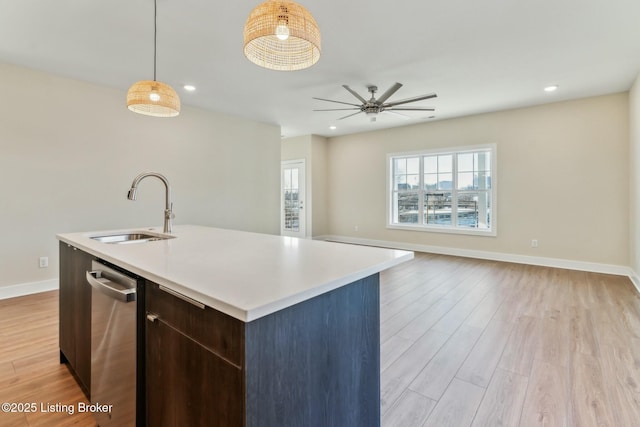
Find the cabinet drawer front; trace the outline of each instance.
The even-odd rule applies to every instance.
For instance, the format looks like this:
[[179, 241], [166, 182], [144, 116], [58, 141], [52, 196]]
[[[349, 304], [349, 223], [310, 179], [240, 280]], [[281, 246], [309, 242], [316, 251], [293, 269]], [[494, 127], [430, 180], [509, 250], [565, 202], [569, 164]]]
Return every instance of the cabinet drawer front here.
[[244, 323], [230, 316], [206, 306], [201, 308], [160, 289], [159, 285], [146, 280], [146, 311], [151, 314], [156, 315], [164, 322], [207, 348], [219, 356], [238, 366], [242, 366], [244, 350]]

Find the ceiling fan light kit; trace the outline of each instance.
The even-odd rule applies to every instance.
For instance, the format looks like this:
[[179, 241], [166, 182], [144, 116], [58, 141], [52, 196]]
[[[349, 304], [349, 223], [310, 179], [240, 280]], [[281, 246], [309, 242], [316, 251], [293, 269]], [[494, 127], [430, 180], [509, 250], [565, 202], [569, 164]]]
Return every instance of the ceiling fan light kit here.
[[307, 9], [295, 2], [286, 0], [268, 0], [256, 6], [250, 14], [245, 24], [244, 31], [244, 55], [252, 62], [264, 68], [282, 71], [293, 71], [305, 69], [312, 66], [319, 60], [321, 51], [321, 35], [316, 21]]
[[167, 84], [156, 80], [157, 22], [157, 0], [154, 0], [154, 67], [153, 80], [145, 80], [134, 83], [129, 89], [127, 93], [126, 103], [129, 110], [140, 114], [157, 117], [174, 117], [180, 114], [180, 100], [175, 90]]
[[407, 116], [397, 111], [435, 111], [434, 107], [400, 107], [400, 105], [438, 97], [435, 93], [424, 95], [414, 97], [392, 102], [386, 102], [396, 91], [402, 87], [402, 83], [396, 83], [391, 87], [378, 98], [374, 98], [378, 88], [372, 85], [366, 86], [371, 95], [371, 99], [367, 100], [361, 96], [347, 85], [343, 85], [344, 88], [360, 101], [360, 104], [346, 102], [314, 97], [313, 99], [329, 102], [337, 103], [352, 106], [348, 108], [320, 109], [313, 111], [332, 111], [359, 110], [354, 113], [349, 114], [338, 119], [339, 120], [345, 119], [364, 112], [371, 121], [375, 122], [378, 114], [384, 112], [396, 114], [408, 118]]

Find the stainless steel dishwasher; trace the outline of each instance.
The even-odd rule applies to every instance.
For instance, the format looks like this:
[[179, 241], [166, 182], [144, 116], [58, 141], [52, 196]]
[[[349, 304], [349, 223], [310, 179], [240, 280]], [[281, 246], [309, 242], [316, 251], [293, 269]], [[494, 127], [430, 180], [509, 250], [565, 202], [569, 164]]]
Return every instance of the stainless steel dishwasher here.
[[108, 411], [94, 412], [94, 417], [99, 426], [135, 426], [137, 417], [136, 407], [141, 387], [138, 378], [140, 374], [137, 368], [140, 362], [137, 352], [137, 343], [140, 338], [137, 329], [137, 301], [140, 297], [137, 292], [142, 289], [142, 281], [95, 260], [92, 263], [92, 270], [86, 273], [87, 281], [92, 287], [91, 329], [91, 385], [90, 395], [92, 404], [107, 405]]

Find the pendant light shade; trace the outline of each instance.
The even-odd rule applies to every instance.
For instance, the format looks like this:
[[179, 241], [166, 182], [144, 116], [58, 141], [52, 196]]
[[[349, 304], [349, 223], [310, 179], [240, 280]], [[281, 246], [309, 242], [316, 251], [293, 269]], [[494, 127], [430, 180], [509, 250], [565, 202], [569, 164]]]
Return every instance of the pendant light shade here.
[[321, 38], [318, 26], [314, 18], [306, 8], [292, 1], [284, 0], [267, 0], [256, 7], [250, 14], [245, 24], [244, 31], [244, 54], [251, 62], [268, 69], [290, 71], [305, 69], [315, 64], [320, 59], [321, 45]]
[[154, 0], [154, 49], [153, 80], [144, 80], [134, 83], [129, 89], [127, 93], [127, 108], [132, 111], [140, 114], [157, 117], [174, 117], [180, 114], [180, 100], [175, 90], [167, 84], [156, 80], [157, 44], [157, 0]]
[[141, 114], [158, 117], [174, 117], [180, 114], [180, 100], [174, 89], [168, 85], [164, 83], [152, 80], [144, 80], [134, 83], [129, 89], [127, 95], [127, 106], [129, 110]]

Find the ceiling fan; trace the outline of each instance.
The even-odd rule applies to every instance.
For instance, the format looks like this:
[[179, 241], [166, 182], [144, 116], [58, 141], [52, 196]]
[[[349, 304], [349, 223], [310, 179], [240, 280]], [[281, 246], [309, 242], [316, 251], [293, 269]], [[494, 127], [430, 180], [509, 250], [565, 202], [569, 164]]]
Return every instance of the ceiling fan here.
[[378, 88], [372, 85], [366, 86], [371, 95], [371, 99], [367, 100], [361, 96], [347, 85], [342, 86], [358, 99], [362, 104], [358, 104], [315, 97], [312, 98], [318, 100], [343, 104], [352, 106], [349, 108], [319, 109], [312, 111], [327, 111], [360, 110], [356, 112], [337, 119], [341, 120], [364, 112], [369, 117], [371, 121], [376, 121], [377, 114], [384, 112], [392, 113], [406, 117], [409, 117], [397, 111], [436, 111], [431, 107], [398, 107], [402, 105], [422, 100], [438, 97], [435, 93], [415, 97], [393, 102], [386, 102], [395, 92], [403, 86], [401, 83], [396, 83], [385, 92], [377, 99], [375, 97]]

